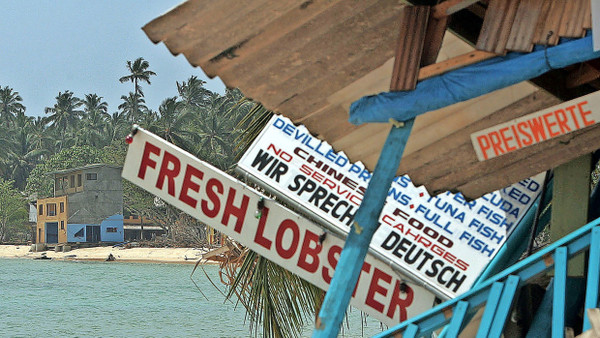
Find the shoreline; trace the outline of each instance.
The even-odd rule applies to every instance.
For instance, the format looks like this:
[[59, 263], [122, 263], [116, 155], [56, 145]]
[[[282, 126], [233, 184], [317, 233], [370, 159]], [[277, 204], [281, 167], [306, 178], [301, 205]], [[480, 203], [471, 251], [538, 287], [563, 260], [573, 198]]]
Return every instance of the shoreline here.
[[32, 252], [30, 245], [0, 245], [0, 259], [40, 259], [44, 256], [53, 260], [74, 261], [106, 261], [111, 254], [114, 258], [114, 262], [145, 263], [195, 264], [200, 260], [200, 264], [218, 264], [218, 262], [202, 259], [202, 256], [211, 250], [204, 248], [151, 248], [137, 247], [133, 248], [109, 247], [78, 248], [67, 252], [57, 252], [50, 250], [39, 252]]

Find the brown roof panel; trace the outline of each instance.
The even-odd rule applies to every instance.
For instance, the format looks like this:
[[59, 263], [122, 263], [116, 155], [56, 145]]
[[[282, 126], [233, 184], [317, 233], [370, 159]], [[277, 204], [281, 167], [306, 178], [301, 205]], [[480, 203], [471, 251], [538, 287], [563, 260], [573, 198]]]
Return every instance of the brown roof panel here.
[[[348, 121], [348, 109], [351, 103], [361, 97], [389, 90], [394, 66], [395, 48], [402, 26], [407, 39], [416, 39], [409, 46], [425, 45], [423, 59], [413, 51], [402, 56], [405, 80], [412, 78], [417, 70], [421, 79], [430, 70], [444, 72], [492, 57], [493, 53], [477, 51], [451, 32], [444, 34], [446, 9], [470, 11], [466, 6], [488, 7], [485, 19], [489, 26], [481, 41], [488, 48], [496, 53], [503, 53], [506, 48], [529, 49], [534, 42], [545, 41], [548, 30], [556, 32], [551, 40], [558, 40], [559, 34], [575, 34], [591, 23], [587, 1], [566, 4], [566, 0], [534, 0], [477, 2], [472, 0], [449, 0], [431, 10], [439, 20], [434, 26], [431, 20], [426, 35], [414, 34], [419, 21], [408, 21], [400, 16], [408, 4], [402, 0], [320, 0], [302, 1], [280, 0], [190, 0], [144, 26], [144, 31], [153, 42], [164, 42], [172, 53], [183, 53], [192, 64], [201, 67], [210, 76], [219, 76], [228, 87], [238, 87], [245, 95], [286, 116], [296, 123], [304, 123], [312, 133], [332, 144], [336, 151], [343, 151], [353, 161], [360, 161], [373, 171], [391, 124], [351, 125]], [[470, 133], [494, 124], [505, 122], [515, 116], [554, 104], [557, 100], [543, 92], [528, 96], [539, 89], [527, 83], [523, 83], [419, 116], [416, 121], [397, 174], [408, 173], [417, 185], [424, 184], [431, 192], [462, 190], [467, 197], [473, 198], [553, 167], [597, 146], [597, 127], [573, 134], [590, 144], [572, 141], [579, 146], [565, 146], [554, 140], [484, 162], [478, 162], [470, 141]], [[418, 67], [432, 62], [437, 55], [437, 62], [453, 60], [424, 69]], [[548, 19], [537, 25], [536, 15]], [[582, 25], [571, 25], [579, 17]], [[568, 148], [569, 155], [562, 154]]]

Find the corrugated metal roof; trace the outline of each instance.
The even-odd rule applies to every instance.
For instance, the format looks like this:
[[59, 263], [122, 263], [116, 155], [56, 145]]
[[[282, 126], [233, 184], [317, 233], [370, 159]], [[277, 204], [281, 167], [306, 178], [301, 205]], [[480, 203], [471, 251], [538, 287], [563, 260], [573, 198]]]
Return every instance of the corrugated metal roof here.
[[[399, 0], [314, 0], [304, 1], [280, 0], [190, 0], [148, 23], [143, 29], [154, 43], [163, 42], [173, 54], [184, 54], [191, 64], [200, 67], [210, 76], [219, 76], [228, 87], [238, 87], [246, 96], [261, 102], [264, 106], [308, 127], [313, 133], [347, 154], [352, 161], [362, 161], [370, 170], [374, 168], [390, 126], [386, 124], [353, 125], [348, 122], [348, 106], [359, 97], [389, 91], [399, 33], [407, 24], [400, 19], [407, 4]], [[598, 128], [594, 127], [485, 162], [478, 161], [469, 138], [470, 133], [558, 103], [558, 99], [528, 83], [520, 84], [419, 116], [413, 128], [398, 174], [408, 173], [416, 184], [424, 184], [432, 194], [447, 190], [463, 192], [468, 198], [474, 198], [558, 165], [598, 147]], [[491, 0], [473, 4], [469, 9], [473, 13], [485, 13], [478, 47], [498, 53], [507, 52], [506, 48], [527, 49], [552, 26], [539, 11], [551, 15], [559, 32], [572, 35], [583, 34], [590, 24], [589, 1], [579, 0], [557, 12], [550, 0], [509, 1]], [[469, 62], [464, 54], [475, 49], [447, 30], [437, 62], [457, 57], [441, 68], [459, 67]], [[445, 21], [430, 26], [424, 40], [425, 46], [435, 45], [443, 37]], [[434, 68], [420, 68], [419, 62], [406, 58], [413, 66], [396, 75], [408, 77], [427, 73]], [[438, 48], [432, 46], [423, 56], [430, 60]], [[510, 19], [503, 18], [504, 10], [511, 13]], [[498, 11], [485, 12], [486, 5]], [[555, 43], [556, 34], [546, 42]], [[475, 1], [450, 1], [470, 4]], [[440, 15], [434, 8], [431, 15]], [[400, 49], [398, 57], [405, 57]]]

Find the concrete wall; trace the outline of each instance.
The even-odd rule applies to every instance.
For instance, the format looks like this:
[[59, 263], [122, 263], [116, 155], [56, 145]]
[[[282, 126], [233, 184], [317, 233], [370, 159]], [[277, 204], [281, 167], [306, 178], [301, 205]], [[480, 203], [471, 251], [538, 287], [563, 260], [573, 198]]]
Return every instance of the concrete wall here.
[[[101, 222], [112, 215], [123, 215], [123, 194], [121, 177], [119, 168], [105, 167], [96, 167], [82, 170], [83, 187], [82, 191], [76, 192], [68, 195], [69, 203], [69, 222], [76, 224], [101, 224]], [[90, 180], [88, 174], [96, 174], [97, 180]]]

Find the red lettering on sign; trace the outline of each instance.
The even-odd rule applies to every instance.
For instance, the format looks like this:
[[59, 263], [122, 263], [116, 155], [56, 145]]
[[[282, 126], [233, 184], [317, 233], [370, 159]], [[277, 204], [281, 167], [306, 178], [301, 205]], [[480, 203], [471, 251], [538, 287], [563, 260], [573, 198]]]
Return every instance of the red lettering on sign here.
[[546, 136], [544, 126], [542, 121], [542, 117], [538, 117], [527, 121], [534, 137], [535, 137], [536, 142], [540, 142], [540, 140], [545, 140]]
[[223, 194], [224, 190], [223, 184], [216, 178], [212, 178], [207, 181], [206, 187], [206, 194], [213, 206], [211, 210], [208, 204], [208, 201], [204, 200], [201, 201], [201, 208], [203, 213], [208, 217], [213, 218], [217, 216], [220, 210], [220, 201], [219, 197], [216, 193]]
[[156, 169], [157, 163], [150, 158], [150, 154], [152, 153], [156, 155], [160, 155], [160, 148], [159, 148], [148, 142], [146, 142], [145, 145], [140, 166], [138, 173], [138, 178], [144, 179], [147, 167], [152, 167], [150, 168]]
[[510, 129], [507, 127], [503, 127], [505, 128], [500, 129], [500, 134], [502, 138], [502, 140], [505, 146], [506, 151], [509, 152], [517, 149], [515, 148], [517, 147], [511, 146], [510, 147], [508, 143], [514, 138], [506, 135], [506, 132]]
[[263, 236], [267, 218], [268, 218], [269, 208], [265, 207], [264, 207], [262, 211], [262, 214], [260, 219], [259, 220], [258, 226], [254, 240], [254, 242], [262, 246], [268, 250], [270, 250], [272, 243], [272, 241]]
[[481, 135], [477, 137], [477, 142], [478, 142], [484, 157], [487, 161], [488, 158], [487, 151], [491, 146], [488, 139], [487, 135]]
[[559, 125], [561, 133], [564, 133], [572, 131], [571, 130], [567, 123], [568, 121], [568, 116], [567, 118], [566, 113], [563, 109], [559, 109], [554, 112], [558, 125]]
[[516, 129], [515, 125], [511, 125], [511, 129], [513, 133], [513, 134], [518, 146], [518, 148], [521, 148], [522, 146], [519, 135]]
[[[318, 255], [321, 251], [322, 247], [319, 243], [319, 236], [316, 234], [307, 230], [306, 230], [304, 239], [302, 245], [298, 260], [298, 267], [312, 273], [316, 272], [319, 266], [319, 259]], [[309, 257], [311, 258], [311, 263], [306, 259]]]
[[586, 116], [592, 113], [591, 112], [590, 110], [586, 111], [583, 110], [582, 106], [586, 104], [588, 104], [587, 100], [577, 104], [577, 106], [578, 108], [584, 123], [584, 126], [589, 126], [594, 124], [595, 122], [595, 120], [587, 120]]
[[334, 245], [329, 249], [327, 257], [328, 261], [328, 262], [331, 267], [332, 270], [330, 274], [330, 269], [326, 267], [323, 267], [322, 272], [322, 276], [324, 280], [329, 285], [333, 276], [333, 272], [337, 266], [338, 258], [342, 250], [342, 247], [335, 245]]
[[233, 205], [235, 199], [236, 191], [233, 187], [230, 188], [221, 222], [224, 226], [228, 226], [229, 218], [231, 215], [235, 216], [237, 220], [234, 229], [236, 232], [240, 233], [243, 225], [248, 206], [249, 201], [249, 197], [243, 194], [242, 195], [242, 201], [240, 207], [237, 207]]
[[199, 184], [192, 181], [191, 177], [196, 177], [201, 180], [204, 174], [203, 172], [188, 164], [184, 175], [184, 179], [182, 184], [182, 188], [179, 196], [179, 200], [180, 200], [193, 208], [195, 208], [197, 204], [197, 200], [189, 196], [187, 192], [190, 190], [194, 191], [198, 193], [200, 188]]
[[401, 282], [398, 280], [396, 280], [396, 285], [395, 285], [389, 307], [386, 315], [390, 318], [394, 318], [395, 312], [397, 308], [399, 308], [400, 316], [400, 322], [407, 320], [407, 312], [406, 308], [413, 304], [412, 303], [414, 298], [414, 291], [407, 284], [405, 290], [404, 297], [402, 297], [401, 288]]
[[548, 118], [554, 115], [554, 113], [552, 112], [550, 112], [543, 115], [543, 118], [549, 132], [549, 137], [551, 138], [560, 135], [560, 132], [556, 131], [554, 131], [552, 127], [558, 124], [556, 123], [558, 122], [550, 122]]
[[571, 115], [575, 124], [576, 128], [577, 129], [581, 128], [580, 127], [578, 120], [574, 111], [576, 107], [574, 105], [572, 106], [566, 107], [565, 109], [570, 112]]
[[175, 156], [166, 151], [165, 151], [158, 176], [156, 184], [156, 188], [162, 190], [164, 184], [165, 178], [167, 178], [168, 192], [171, 196], [175, 197], [175, 178], [180, 172], [180, 163], [179, 159]]
[[489, 134], [490, 140], [491, 138], [492, 147], [496, 155], [500, 155], [504, 153], [504, 151], [501, 146], [502, 141], [498, 133], [499, 132], [494, 131]]
[[[284, 259], [288, 259], [292, 257], [296, 251], [299, 243], [299, 239], [300, 233], [298, 225], [292, 220], [286, 218], [280, 225], [277, 231], [275, 244], [277, 253]], [[292, 233], [292, 240], [288, 249], [283, 248], [283, 237], [287, 229], [290, 229]]]
[[375, 300], [375, 295], [378, 294], [385, 296], [387, 295], [388, 289], [380, 285], [378, 281], [382, 280], [390, 284], [392, 279], [392, 277], [379, 269], [375, 268], [373, 274], [366, 298], [366, 304], [375, 309], [379, 312], [383, 313], [385, 305]]
[[528, 124], [525, 122], [519, 122], [517, 125], [517, 129], [518, 129], [520, 133], [526, 137], [526, 139], [521, 142], [526, 146], [531, 145], [533, 142], [533, 140], [530, 133], [525, 130], [524, 128], [528, 128]]

